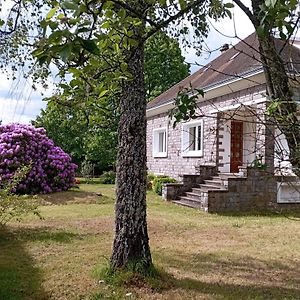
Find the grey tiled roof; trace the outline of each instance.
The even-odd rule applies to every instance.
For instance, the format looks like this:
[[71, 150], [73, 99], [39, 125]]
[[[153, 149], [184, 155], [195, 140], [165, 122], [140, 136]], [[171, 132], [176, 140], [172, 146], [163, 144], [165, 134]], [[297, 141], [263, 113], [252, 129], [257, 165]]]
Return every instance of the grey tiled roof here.
[[[262, 70], [262, 66], [258, 49], [258, 42], [255, 32], [240, 42], [223, 53], [211, 62], [169, 89], [148, 103], [147, 109], [154, 108], [170, 102], [174, 100], [181, 89], [192, 85], [193, 88], [199, 88], [206, 89], [214, 87], [236, 78], [240, 78], [249, 74]], [[287, 44], [276, 38], [275, 43], [278, 51], [282, 49], [281, 56], [286, 65], [287, 70], [291, 72], [300, 72], [300, 49], [294, 46]]]

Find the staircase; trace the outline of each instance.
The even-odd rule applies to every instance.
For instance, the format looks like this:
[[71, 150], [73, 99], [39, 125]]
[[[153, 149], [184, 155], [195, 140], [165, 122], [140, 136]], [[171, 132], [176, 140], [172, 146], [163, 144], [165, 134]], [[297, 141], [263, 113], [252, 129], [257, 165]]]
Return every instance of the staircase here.
[[221, 173], [217, 176], [214, 176], [204, 181], [203, 183], [195, 185], [190, 191], [186, 192], [176, 200], [172, 201], [176, 204], [203, 210], [204, 211], [208, 211], [208, 192], [228, 192], [227, 185], [228, 187], [228, 178], [236, 178], [236, 176], [232, 174], [227, 174]]

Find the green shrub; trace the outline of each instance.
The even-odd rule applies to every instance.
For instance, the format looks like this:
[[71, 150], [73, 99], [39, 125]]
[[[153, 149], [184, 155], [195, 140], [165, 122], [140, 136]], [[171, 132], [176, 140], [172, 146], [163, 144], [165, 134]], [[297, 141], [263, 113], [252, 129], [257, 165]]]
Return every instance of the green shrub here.
[[94, 166], [90, 161], [86, 160], [84, 160], [81, 165], [81, 170], [80, 172], [85, 179], [86, 183], [90, 183], [91, 179], [92, 177], [93, 179], [94, 170]]
[[159, 176], [155, 178], [154, 177], [153, 184], [153, 188], [154, 192], [158, 194], [158, 195], [162, 195], [162, 185], [165, 183], [175, 183], [176, 181], [175, 179], [167, 176]]
[[155, 174], [151, 173], [147, 174], [147, 190], [152, 190], [153, 186], [153, 181], [155, 178], [156, 177]]
[[147, 174], [147, 180], [149, 181], [153, 181], [157, 176], [155, 174], [151, 173]]
[[4, 185], [5, 186], [0, 187], [0, 226], [4, 226], [13, 219], [19, 220], [24, 215], [31, 213], [40, 216], [38, 209], [38, 204], [36, 200], [31, 196], [31, 197], [24, 195], [18, 195], [11, 193], [15, 188], [26, 176], [30, 170], [31, 166], [26, 166], [18, 169], [12, 179]]
[[109, 172], [104, 172], [100, 177], [100, 183], [105, 184], [115, 184], [116, 178], [116, 172], [112, 171], [107, 171]]

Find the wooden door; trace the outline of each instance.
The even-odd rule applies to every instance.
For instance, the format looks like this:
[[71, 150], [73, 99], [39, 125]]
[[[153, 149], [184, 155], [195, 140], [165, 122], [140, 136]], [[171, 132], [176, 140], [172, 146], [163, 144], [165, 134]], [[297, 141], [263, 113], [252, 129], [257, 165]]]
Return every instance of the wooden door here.
[[238, 166], [242, 166], [243, 162], [243, 122], [239, 121], [232, 121], [231, 124], [231, 141], [230, 162], [230, 172], [233, 173], [237, 173], [239, 170]]

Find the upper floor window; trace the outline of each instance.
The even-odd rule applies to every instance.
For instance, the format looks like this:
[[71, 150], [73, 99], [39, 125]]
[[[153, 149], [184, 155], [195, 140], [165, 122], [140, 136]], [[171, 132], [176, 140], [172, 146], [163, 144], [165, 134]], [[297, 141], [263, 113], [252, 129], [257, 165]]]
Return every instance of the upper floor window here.
[[156, 157], [167, 157], [167, 128], [165, 127], [161, 128], [155, 129], [153, 131], [153, 156]]
[[203, 154], [203, 120], [196, 120], [198, 121], [187, 122], [189, 123], [184, 123], [182, 126], [182, 156], [202, 156]]

